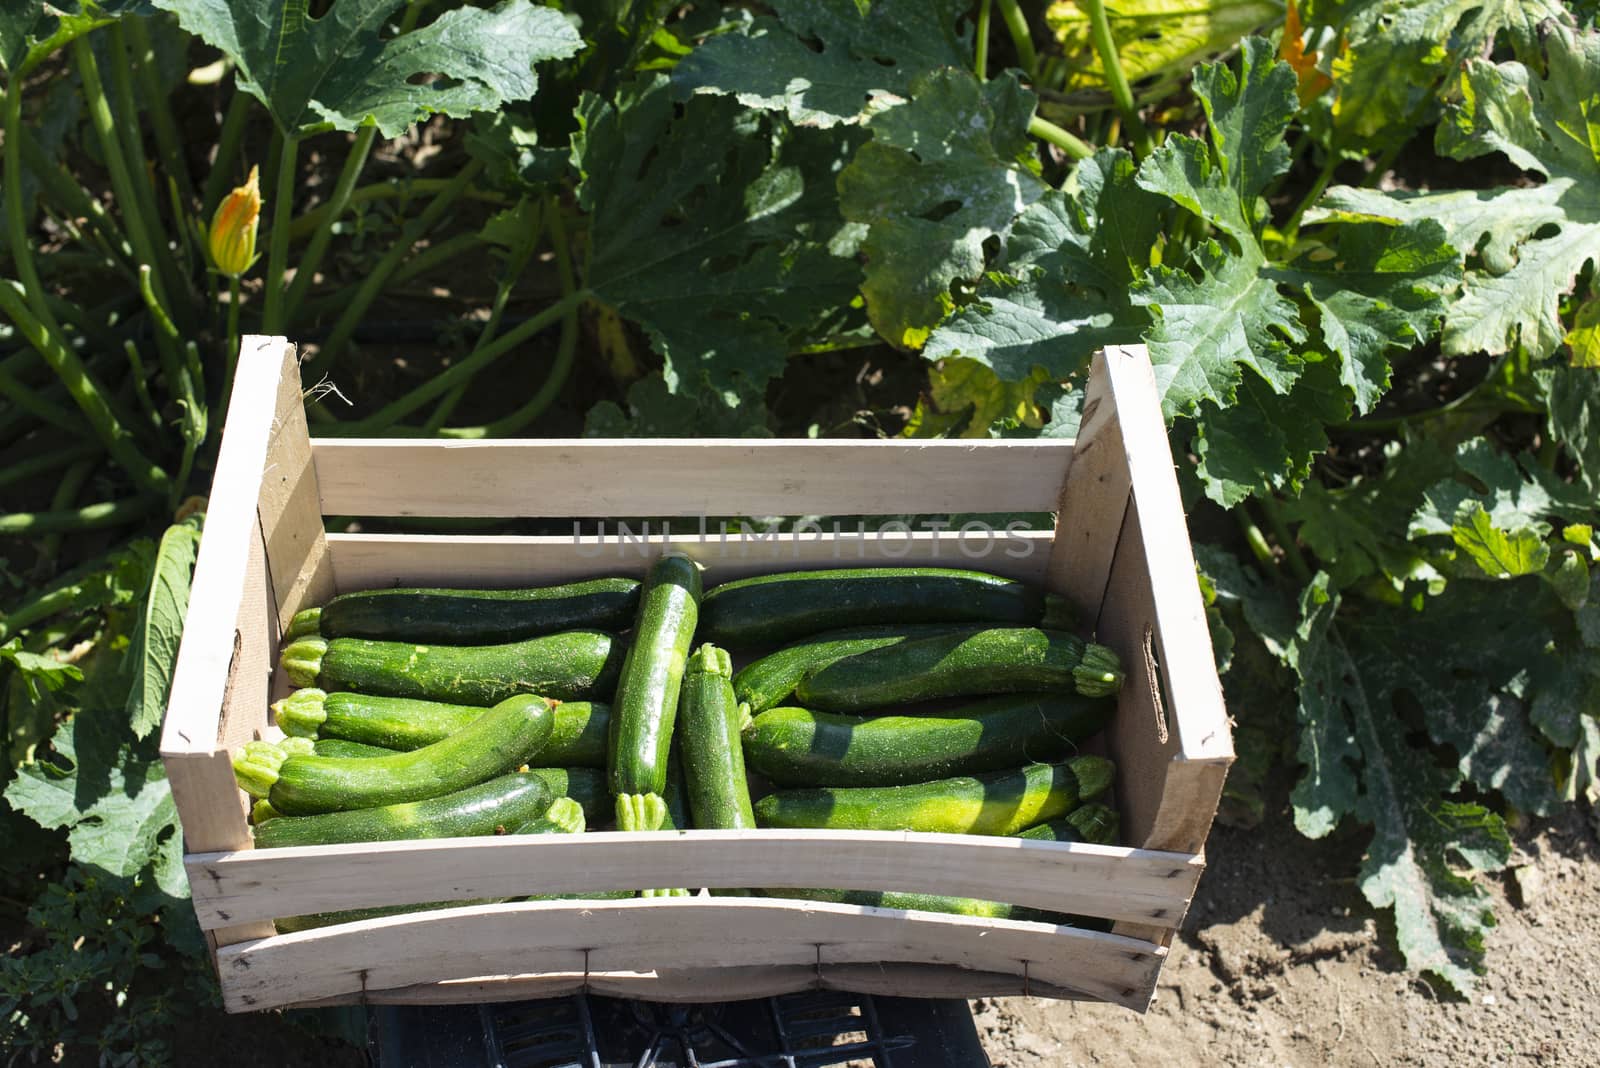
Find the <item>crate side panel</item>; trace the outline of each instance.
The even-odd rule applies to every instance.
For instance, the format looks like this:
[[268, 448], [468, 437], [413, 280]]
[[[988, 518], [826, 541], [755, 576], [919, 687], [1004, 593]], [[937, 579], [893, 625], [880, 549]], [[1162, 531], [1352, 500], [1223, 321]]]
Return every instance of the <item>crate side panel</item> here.
[[332, 565], [328, 557], [322, 513], [306, 418], [298, 362], [290, 345], [275, 394], [275, 416], [260, 489], [258, 509], [265, 544], [276, 609], [277, 627], [273, 635], [274, 644], [295, 613], [308, 605], [321, 603], [334, 593]]
[[919, 531], [902, 537], [807, 532], [749, 536], [730, 533], [725, 539], [714, 528], [703, 538], [697, 533], [658, 539], [654, 527], [649, 542], [634, 536], [466, 536], [375, 534], [329, 534], [328, 541], [340, 592], [408, 585], [472, 584], [501, 587], [550, 584], [605, 575], [642, 576], [651, 561], [669, 548], [702, 562], [707, 585], [752, 575], [783, 571], [878, 565], [933, 565], [984, 570], [1027, 581], [1040, 582], [1052, 535], [1050, 531], [997, 531], [993, 534]]
[[259, 1009], [352, 993], [513, 971], [574, 972], [767, 965], [794, 966], [920, 959], [937, 963], [962, 962], [979, 970], [1028, 975], [1112, 1000], [1133, 1000], [1125, 992], [1142, 990], [1165, 953], [1160, 947], [1117, 936], [1037, 925], [770, 899], [704, 898], [570, 903], [544, 902], [476, 906], [349, 924], [225, 947], [217, 954], [225, 1002], [230, 1011]]
[[1144, 923], [1173, 925], [1186, 909], [1202, 868], [1195, 856], [1074, 843], [1036, 842], [1017, 838], [913, 833], [759, 829], [747, 831], [694, 831], [673, 835], [608, 832], [573, 836], [513, 836], [372, 843], [359, 846], [318, 846], [187, 856], [196, 912], [202, 926], [377, 906], [543, 894], [588, 893], [655, 886], [766, 887], [825, 887], [949, 894]]
[[838, 515], [924, 514], [1051, 511], [1073, 450], [1070, 442], [992, 441], [834, 441], [818, 439], [565, 439], [440, 442], [316, 439], [312, 444], [324, 515], [436, 517]]
[[1121, 521], [1129, 499], [1130, 477], [1119, 410], [1119, 398], [1113, 394], [1107, 360], [1121, 350], [1111, 349], [1094, 355], [1086, 387], [1084, 412], [1071, 463], [1059, 488], [1055, 537], [1047, 566], [1045, 581], [1050, 590], [1065, 596], [1081, 617], [1093, 621], [1099, 610], [1107, 583]]

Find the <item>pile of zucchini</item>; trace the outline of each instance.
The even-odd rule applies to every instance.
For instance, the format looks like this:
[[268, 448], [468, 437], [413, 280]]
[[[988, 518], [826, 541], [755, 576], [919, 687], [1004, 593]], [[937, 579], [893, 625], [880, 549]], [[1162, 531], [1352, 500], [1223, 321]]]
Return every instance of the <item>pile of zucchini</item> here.
[[[1023, 583], [980, 572], [937, 568], [861, 568], [775, 574], [726, 583], [703, 593], [699, 565], [672, 553], [654, 563], [644, 581], [613, 578], [524, 590], [389, 589], [344, 594], [294, 617], [280, 661], [297, 690], [272, 707], [285, 740], [248, 742], [233, 761], [240, 786], [253, 796], [256, 844], [265, 847], [484, 834], [569, 833], [611, 825], [627, 831], [769, 827], [932, 831], [1113, 843], [1119, 820], [1105, 803], [1115, 772], [1110, 760], [1079, 751], [1113, 716], [1123, 673], [1114, 652], [1077, 636], [1061, 600]], [[988, 916], [1064, 919], [1004, 904], [918, 894], [783, 889], [771, 894]], [[352, 917], [295, 917], [293, 928]]]

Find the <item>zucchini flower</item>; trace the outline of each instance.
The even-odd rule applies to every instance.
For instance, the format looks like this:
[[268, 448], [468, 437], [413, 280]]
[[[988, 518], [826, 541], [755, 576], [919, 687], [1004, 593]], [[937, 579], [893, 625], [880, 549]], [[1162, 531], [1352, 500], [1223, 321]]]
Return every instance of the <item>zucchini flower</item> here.
[[212, 220], [208, 236], [208, 249], [214, 265], [220, 273], [236, 278], [248, 271], [256, 257], [255, 249], [261, 204], [257, 167], [252, 167], [246, 183], [233, 189], [220, 203]]

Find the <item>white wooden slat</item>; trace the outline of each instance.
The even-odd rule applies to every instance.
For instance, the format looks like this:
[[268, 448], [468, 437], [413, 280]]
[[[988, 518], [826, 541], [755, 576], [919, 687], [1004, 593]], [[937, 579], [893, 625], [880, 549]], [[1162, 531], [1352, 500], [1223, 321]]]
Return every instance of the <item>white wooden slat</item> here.
[[[1143, 346], [1107, 348], [1105, 356], [1110, 392], [1114, 398], [1131, 480], [1132, 507], [1136, 509], [1141, 553], [1139, 563], [1153, 593], [1153, 639], [1160, 668], [1164, 674], [1172, 724], [1178, 738], [1178, 757], [1185, 761], [1211, 761], [1222, 765], [1222, 773], [1234, 757], [1230, 727], [1215, 664], [1174, 464], [1161, 413], [1157, 385]], [[1220, 789], [1221, 774], [1213, 775]]]
[[[1026, 974], [1000, 974], [944, 965], [880, 962], [862, 965], [829, 963], [824, 965], [687, 968], [664, 968], [652, 971], [522, 974], [477, 977], [382, 990], [360, 991], [291, 1006], [302, 1009], [351, 1004], [439, 1005], [513, 1001], [555, 997], [584, 992], [606, 996], [664, 1002], [699, 1003], [747, 1000], [815, 990], [832, 990], [901, 997], [958, 998], [1001, 996], [1031, 996], [1070, 1000], [1099, 1000], [1082, 992], [1043, 982]], [[1142, 1012], [1146, 1007], [1135, 1002], [1127, 1006]]]
[[311, 446], [325, 515], [454, 517], [780, 515], [866, 515], [1052, 511], [1072, 450], [1071, 442], [994, 440], [648, 439], [532, 439], [448, 442], [372, 439], [314, 439]]
[[[1060, 491], [1056, 534], [1044, 579], [1051, 590], [1061, 595], [1088, 620], [1098, 615], [1130, 490], [1130, 476], [1125, 447], [1125, 431], [1120, 419], [1120, 398], [1113, 396], [1107, 352], [1094, 355], [1086, 387], [1083, 416], [1070, 467]], [[1143, 353], [1143, 347], [1127, 351]]]
[[340, 592], [405, 585], [524, 586], [550, 584], [603, 575], [643, 575], [649, 563], [669, 547], [703, 563], [707, 584], [776, 571], [881, 565], [925, 565], [984, 570], [1026, 581], [1040, 582], [1050, 549], [1051, 531], [960, 531], [860, 534], [852, 527], [835, 540], [831, 527], [821, 535], [809, 532], [747, 537], [731, 532], [725, 541], [715, 527], [702, 540], [697, 532], [680, 537], [644, 539], [640, 528], [625, 536], [611, 527], [603, 539], [597, 536], [468, 536], [376, 534], [329, 534], [328, 545]]
[[521, 971], [550, 972], [644, 971], [719, 966], [801, 966], [908, 960], [956, 964], [982, 971], [1022, 974], [1118, 1003], [1141, 1005], [1166, 953], [1161, 947], [1118, 936], [1045, 925], [760, 898], [677, 898], [573, 903], [530, 902], [466, 907], [359, 922], [224, 947], [216, 956], [229, 1011], [255, 1010], [351, 993], [408, 987], [424, 982]]
[[186, 856], [197, 915], [203, 928], [243, 921], [373, 906], [675, 886], [727, 888], [824, 886], [843, 889], [892, 890], [964, 896], [1117, 919], [1175, 924], [1189, 902], [1203, 866], [1195, 856], [1074, 843], [1041, 842], [1017, 838], [897, 832], [758, 829], [743, 831], [684, 831], [673, 834], [605, 832], [573, 836], [511, 836], [370, 843], [361, 847], [315, 846]]

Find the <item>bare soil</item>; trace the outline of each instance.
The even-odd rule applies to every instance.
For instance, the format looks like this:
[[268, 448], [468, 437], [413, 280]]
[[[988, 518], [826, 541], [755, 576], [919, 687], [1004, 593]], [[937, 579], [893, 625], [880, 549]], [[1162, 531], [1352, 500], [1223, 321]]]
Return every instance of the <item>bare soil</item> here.
[[1144, 1017], [1112, 1006], [1019, 998], [978, 999], [971, 1004], [993, 1068], [1218, 1064], [1234, 1066], [1398, 1065], [1452, 1068], [1469, 1064], [1571, 1066], [1600, 1064], [1600, 841], [1594, 824], [1580, 811], [1570, 810], [1550, 821], [1535, 821], [1517, 834], [1518, 853], [1510, 871], [1489, 878], [1499, 924], [1488, 938], [1486, 971], [1469, 1000], [1450, 995], [1441, 984], [1407, 976], [1394, 949], [1393, 929], [1365, 903], [1353, 878], [1360, 858], [1360, 837], [1331, 847], [1305, 841], [1281, 814], [1250, 831], [1218, 826], [1208, 844], [1209, 867], [1180, 938], [1174, 942], [1153, 1006]]

